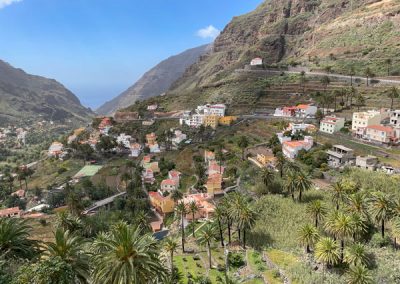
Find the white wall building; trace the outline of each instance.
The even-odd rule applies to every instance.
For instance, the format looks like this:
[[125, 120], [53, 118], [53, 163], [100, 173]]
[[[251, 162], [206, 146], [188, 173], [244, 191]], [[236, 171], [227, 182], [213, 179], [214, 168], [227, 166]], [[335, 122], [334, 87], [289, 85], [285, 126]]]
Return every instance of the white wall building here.
[[310, 136], [306, 136], [305, 135], [304, 140], [294, 141], [287, 141], [282, 144], [282, 151], [285, 156], [290, 159], [293, 159], [297, 157], [299, 151], [303, 149], [307, 151], [311, 149], [313, 146], [313, 138]]
[[127, 135], [123, 133], [121, 134], [117, 137], [117, 140], [116, 140], [119, 145], [123, 145], [126, 148], [130, 148], [131, 144], [130, 142], [131, 142], [132, 137], [129, 135]]
[[253, 59], [252, 59], [250, 63], [251, 66], [258, 66], [263, 65], [263, 59], [258, 57]]
[[327, 116], [321, 121], [320, 126], [320, 131], [325, 133], [332, 134], [339, 131], [344, 127], [345, 119], [334, 116]]
[[389, 113], [386, 111], [368, 110], [370, 111], [361, 112], [357, 112], [353, 113], [352, 124], [352, 130], [353, 132], [357, 132], [360, 128], [366, 128], [367, 126], [374, 125], [378, 125], [382, 122], [381, 121], [388, 117], [389, 117]]

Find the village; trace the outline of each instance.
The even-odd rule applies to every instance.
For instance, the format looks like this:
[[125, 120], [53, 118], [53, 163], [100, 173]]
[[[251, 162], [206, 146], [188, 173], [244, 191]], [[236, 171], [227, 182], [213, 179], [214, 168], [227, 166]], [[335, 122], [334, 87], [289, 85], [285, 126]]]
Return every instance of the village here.
[[[10, 218], [32, 224], [36, 235], [43, 239], [51, 239], [52, 224], [62, 224], [90, 237], [115, 224], [115, 219], [136, 223], [164, 246], [180, 235], [181, 250], [177, 256], [170, 260], [180, 272], [186, 272], [184, 283], [191, 283], [192, 279], [202, 279], [204, 271], [200, 262], [208, 262], [207, 277], [214, 283], [219, 283], [229, 267], [236, 278], [247, 279], [247, 283], [284, 283], [289, 278], [287, 265], [299, 267], [298, 234], [308, 256], [315, 243], [307, 240], [311, 225], [305, 224], [309, 215], [315, 218], [315, 230], [320, 230], [317, 222], [329, 222], [325, 208], [325, 203], [338, 211], [339, 204], [345, 204], [356, 195], [355, 191], [369, 189], [369, 183], [375, 188], [392, 188], [400, 176], [400, 110], [394, 108], [394, 96], [390, 108], [363, 106], [353, 110], [354, 105], [341, 99], [341, 107], [337, 107], [336, 97], [328, 104], [317, 97], [306, 97], [301, 92], [289, 95], [295, 98], [296, 103], [281, 104], [277, 107], [242, 112], [223, 101], [209, 103], [185, 110], [167, 110], [154, 101], [142, 102], [132, 108], [118, 111], [112, 116], [98, 116], [85, 126], [57, 135], [58, 126], [46, 121], [37, 122], [31, 127], [10, 126], [0, 129], [0, 143], [10, 148], [9, 156], [29, 148], [33, 154], [4, 160], [0, 173], [1, 198], [0, 218]], [[263, 244], [282, 241], [280, 236], [270, 241], [266, 235], [267, 218], [276, 213], [275, 220], [284, 220], [285, 224], [272, 224], [275, 235], [292, 233], [293, 227], [298, 232], [288, 239], [290, 245], [280, 243], [280, 249], [268, 248], [261, 256], [255, 247], [261, 239]], [[209, 230], [215, 230], [210, 237], [220, 241], [220, 246], [208, 244], [207, 261], [199, 241]], [[262, 58], [256, 58], [240, 72], [265, 72]], [[397, 232], [391, 223], [388, 229], [381, 229], [382, 239], [386, 230], [392, 236]], [[302, 269], [310, 270], [315, 263], [312, 257]], [[246, 248], [246, 229], [250, 232], [249, 242], [253, 248]], [[283, 258], [271, 260], [276, 252]], [[381, 238], [380, 233], [375, 231], [374, 238]], [[286, 263], [288, 257], [298, 261]], [[310, 273], [311, 277], [319, 278], [318, 274]], [[31, 141], [39, 143], [32, 148]]]
[[[181, 173], [173, 168], [161, 174], [159, 162], [165, 152], [181, 150], [195, 142], [185, 131], [197, 131], [201, 128], [216, 130], [220, 127], [230, 127], [234, 124], [245, 122], [246, 117], [227, 115], [227, 106], [223, 104], [207, 104], [190, 111], [183, 111], [167, 115], [156, 116], [158, 105], [148, 105], [146, 118], [140, 118], [139, 113], [125, 112], [117, 112], [114, 117], [104, 117], [96, 118], [96, 125], [75, 129], [69, 136], [65, 137], [64, 142], [54, 141], [47, 150], [46, 158], [66, 161], [79, 151], [86, 164], [72, 178], [58, 185], [54, 190], [63, 190], [66, 184], [79, 184], [81, 179], [94, 177], [105, 165], [94, 157], [119, 155], [135, 162], [141, 171], [141, 181], [154, 215], [150, 224], [154, 233], [167, 230], [163, 219], [174, 212], [178, 200], [182, 199], [187, 207], [193, 206], [196, 210], [195, 216], [188, 211], [185, 217], [187, 221], [212, 219], [216, 200], [240, 184], [226, 182], [232, 178], [226, 174], [222, 158], [218, 159], [216, 151], [202, 150], [202, 167], [204, 167], [204, 184], [200, 183], [198, 174], [193, 174], [194, 183], [186, 188], [182, 188]], [[400, 110], [391, 110], [385, 109], [354, 112], [351, 121], [334, 113], [332, 109], [322, 109], [312, 104], [299, 104], [294, 106], [286, 106], [276, 109], [274, 113], [265, 118], [265, 124], [281, 123], [280, 130], [268, 141], [264, 141], [264, 146], [259, 146], [248, 150], [247, 159], [260, 169], [266, 168], [278, 171], [274, 149], [278, 145], [270, 142], [277, 141], [279, 148], [286, 159], [293, 160], [321, 144], [318, 140], [318, 134], [328, 136], [345, 135], [349, 141], [356, 141], [384, 149], [397, 147], [400, 136]], [[348, 167], [356, 167], [372, 171], [381, 171], [390, 175], [400, 173], [399, 168], [380, 161], [378, 157], [373, 155], [356, 155], [354, 149], [338, 144], [333, 144], [324, 151], [323, 158], [329, 168], [339, 170]], [[178, 126], [166, 130], [161, 142], [153, 131], [139, 137], [130, 135], [124, 132], [115, 132], [116, 125], [122, 124], [137, 123], [144, 129], [152, 127], [157, 119], [172, 119], [179, 122]], [[0, 216], [35, 218], [43, 218], [43, 212], [52, 207], [43, 199], [39, 200], [37, 196], [30, 196], [30, 208], [25, 211], [17, 206], [0, 210]], [[104, 198], [106, 202], [99, 201], [87, 207], [86, 214], [93, 214], [98, 210], [113, 203], [116, 197], [120, 198], [126, 194], [127, 188], [121, 187], [122, 179], [114, 196]], [[17, 134], [17, 139], [23, 144], [26, 133], [24, 129], [6, 129], [1, 130], [2, 140], [13, 131]], [[19, 171], [31, 176], [37, 163], [21, 166]], [[22, 187], [10, 195], [22, 200], [27, 199], [25, 191]], [[21, 180], [19, 173], [14, 172], [12, 178]], [[220, 151], [227, 152], [223, 147]], [[1, 179], [7, 178], [2, 174]]]

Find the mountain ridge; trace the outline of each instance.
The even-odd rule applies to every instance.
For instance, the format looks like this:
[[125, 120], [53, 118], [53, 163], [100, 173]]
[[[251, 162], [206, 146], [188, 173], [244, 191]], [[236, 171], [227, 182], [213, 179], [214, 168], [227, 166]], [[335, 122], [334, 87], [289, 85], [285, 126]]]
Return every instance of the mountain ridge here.
[[13, 67], [12, 65], [0, 59], [0, 124], [22, 121], [21, 120], [42, 118], [43, 119], [64, 122], [67, 120], [73, 120], [81, 122], [87, 121], [94, 113], [80, 104], [80, 100], [74, 94], [58, 81], [40, 76], [28, 74], [22, 69]]
[[139, 100], [142, 100], [161, 95], [169, 89], [173, 82], [181, 76], [189, 66], [193, 64], [212, 47], [209, 44], [189, 49], [179, 54], [170, 57], [162, 61], [148, 71], [135, 83], [125, 91], [118, 96], [99, 107], [96, 111], [100, 114], [108, 115], [112, 114], [119, 109], [129, 106]]
[[235, 72], [239, 69], [244, 69], [254, 57], [262, 57], [267, 68], [279, 68], [283, 70], [289, 66], [302, 66], [313, 71], [330, 68], [330, 72], [347, 75], [352, 65], [356, 75], [363, 76], [368, 67], [377, 76], [386, 76], [388, 67], [386, 63], [387, 59], [391, 59], [390, 75], [400, 74], [400, 1], [394, 0], [266, 0], [253, 11], [241, 16], [234, 17], [215, 40], [213, 50], [192, 66], [173, 84], [166, 94], [165, 98], [158, 98], [159, 103], [167, 110], [191, 108], [202, 103], [222, 102], [233, 105], [251, 101], [257, 104], [260, 96], [268, 96], [268, 89], [259, 76]]

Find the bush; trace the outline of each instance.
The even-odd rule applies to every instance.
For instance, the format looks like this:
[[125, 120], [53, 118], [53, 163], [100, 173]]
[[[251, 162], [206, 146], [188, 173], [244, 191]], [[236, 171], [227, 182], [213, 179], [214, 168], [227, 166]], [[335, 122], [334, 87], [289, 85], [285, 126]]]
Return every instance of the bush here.
[[228, 261], [230, 266], [235, 267], [237, 268], [242, 266], [245, 265], [244, 256], [242, 254], [238, 253], [230, 253], [228, 257]]
[[279, 279], [281, 276], [280, 272], [278, 271], [280, 270], [275, 269], [274, 271], [273, 269], [272, 275], [273, 273], [273, 277], [276, 279]]
[[46, 219], [40, 219], [39, 222], [42, 226], [46, 226], [47, 224], [47, 223]]
[[68, 170], [64, 167], [60, 167], [57, 172], [59, 175], [67, 171]]
[[387, 235], [383, 238], [382, 239], [381, 233], [375, 233], [372, 237], [370, 241], [370, 245], [373, 247], [380, 248], [389, 246], [391, 244], [391, 240], [390, 239]]

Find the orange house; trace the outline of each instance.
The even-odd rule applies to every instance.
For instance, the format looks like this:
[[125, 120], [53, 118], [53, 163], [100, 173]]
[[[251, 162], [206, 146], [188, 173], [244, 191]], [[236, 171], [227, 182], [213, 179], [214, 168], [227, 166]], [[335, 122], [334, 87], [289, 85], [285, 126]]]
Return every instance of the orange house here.
[[174, 212], [174, 208], [175, 204], [174, 202], [169, 196], [165, 197], [160, 194], [161, 193], [155, 192], [149, 192], [150, 202], [151, 204], [158, 212], [162, 214], [166, 214]]
[[215, 194], [219, 194], [222, 193], [222, 175], [218, 173], [215, 173], [209, 176], [206, 184], [207, 192], [209, 195], [214, 196]]

